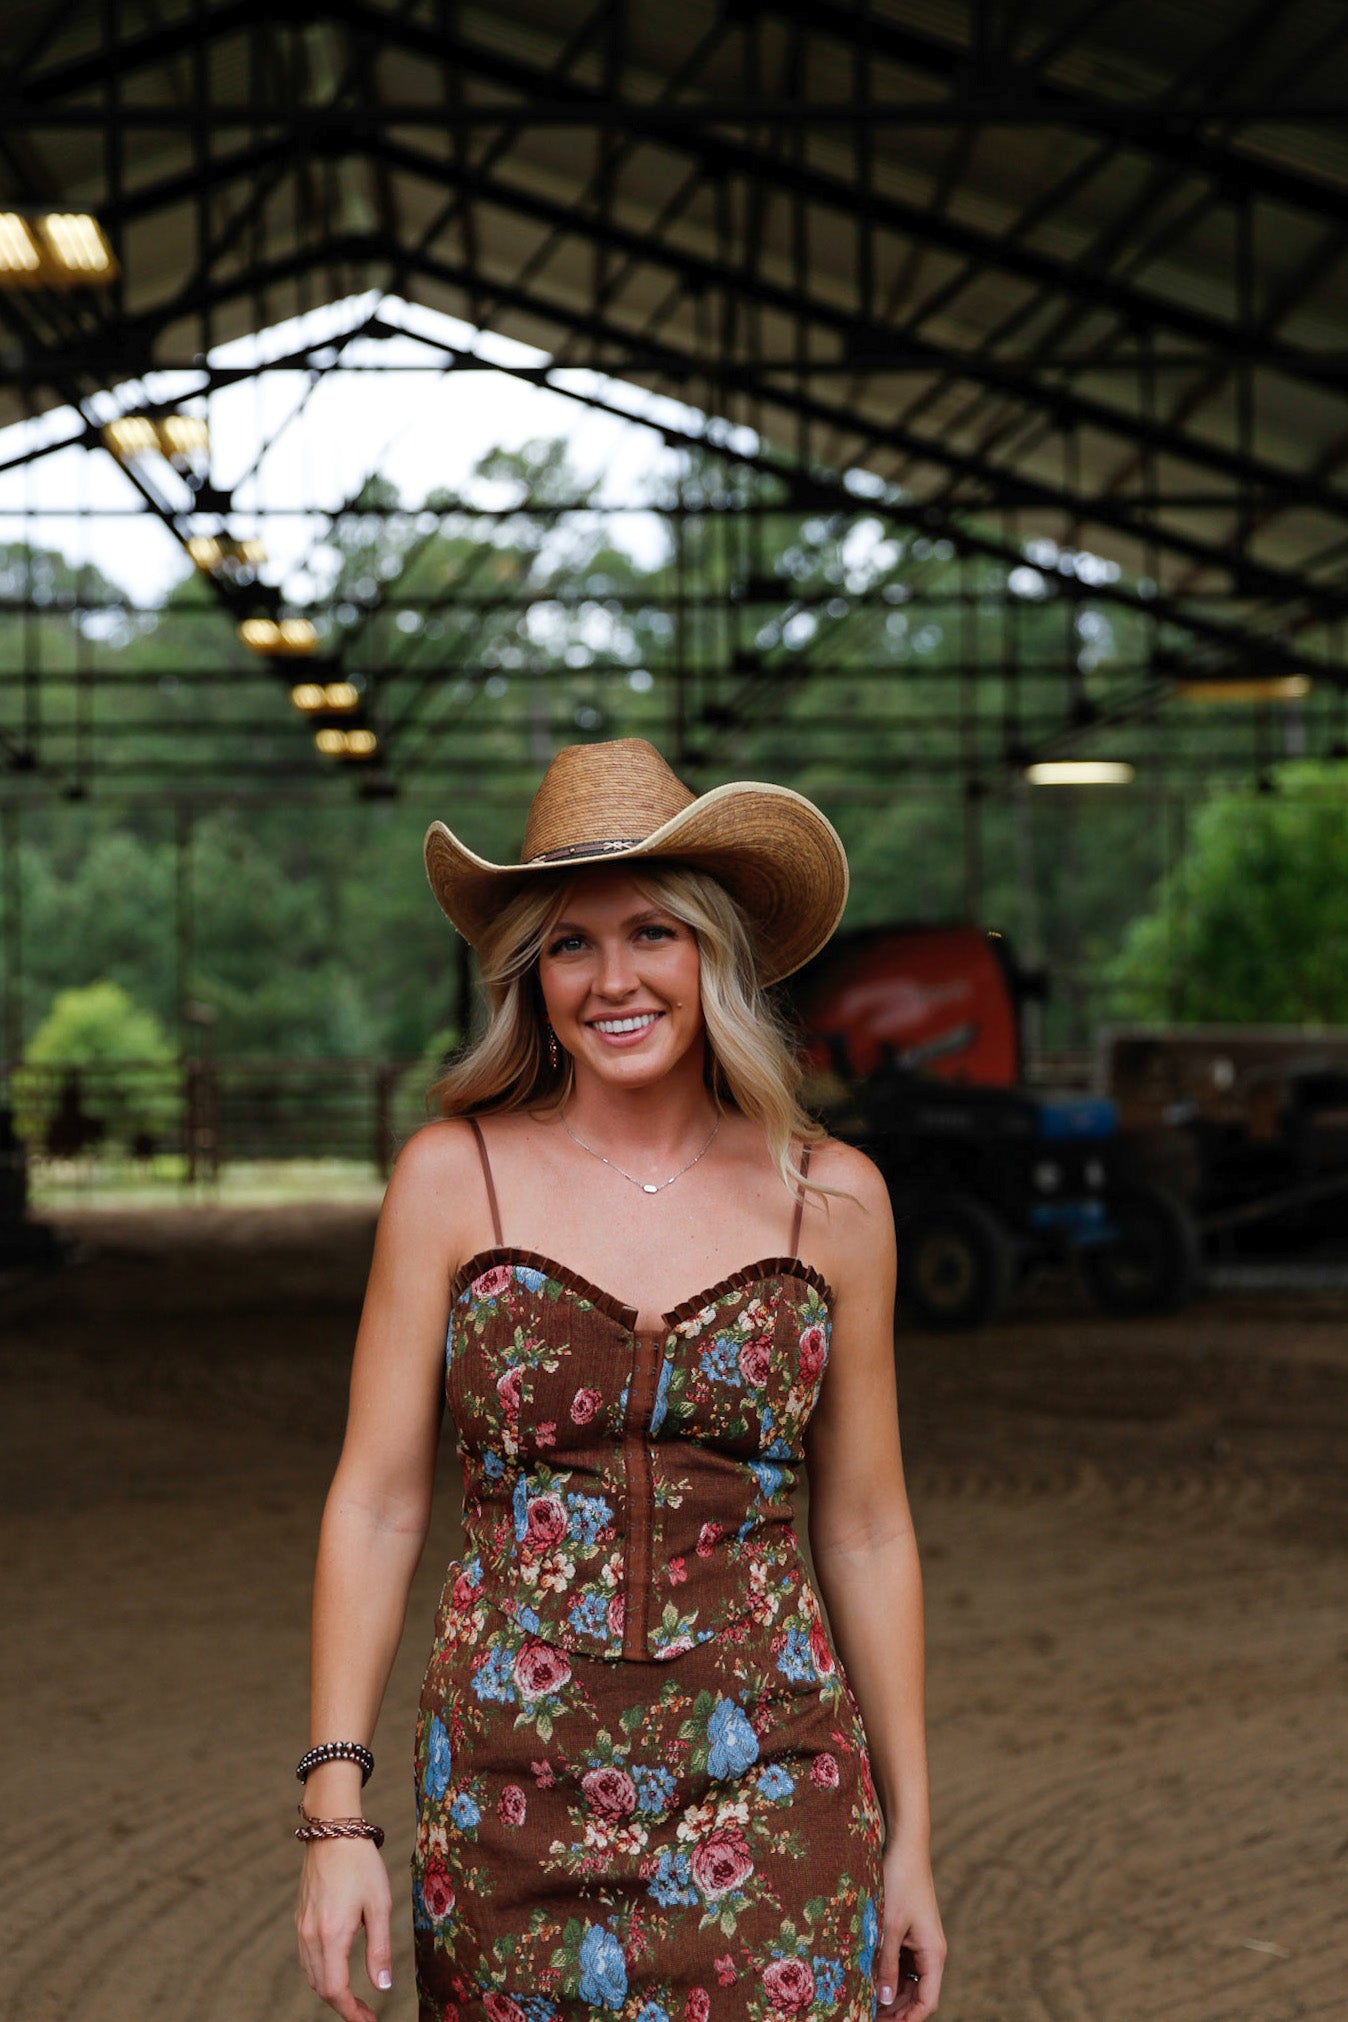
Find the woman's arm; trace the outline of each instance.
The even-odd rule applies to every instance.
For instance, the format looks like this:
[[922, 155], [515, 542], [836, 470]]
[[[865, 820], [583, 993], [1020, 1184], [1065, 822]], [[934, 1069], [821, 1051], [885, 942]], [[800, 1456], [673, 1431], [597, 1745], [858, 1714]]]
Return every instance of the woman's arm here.
[[[353, 1358], [346, 1434], [322, 1518], [313, 1597], [309, 1744], [338, 1740], [371, 1741], [403, 1627], [410, 1585], [425, 1541], [430, 1515], [442, 1398], [449, 1285], [455, 1261], [468, 1132], [462, 1123], [437, 1123], [418, 1131], [399, 1154], [386, 1190]], [[383, 1862], [371, 1841], [342, 1839], [307, 1844], [296, 1916], [300, 1955], [311, 1985], [347, 2022], [373, 2022], [372, 2012], [349, 1987], [349, 1952], [356, 1930], [364, 1924], [367, 1972], [373, 1985], [391, 1985], [390, 1890]], [[312, 1771], [305, 1785], [304, 1806], [313, 1815], [347, 1817], [362, 1810], [360, 1768], [335, 1761]]]
[[[853, 1148], [830, 1142], [819, 1175], [857, 1198], [829, 1201], [829, 1275], [837, 1291], [827, 1374], [806, 1435], [811, 1553], [837, 1650], [863, 1716], [876, 1787], [886, 1821], [884, 1928], [875, 1966], [882, 2007], [889, 2016], [917, 2022], [936, 2010], [946, 1949], [931, 1876], [929, 1799], [925, 1737], [924, 1636], [921, 1574], [902, 1466], [894, 1362], [895, 1236], [887, 1187], [874, 1163]], [[919, 1984], [899, 1978], [900, 1945], [914, 1952]]]

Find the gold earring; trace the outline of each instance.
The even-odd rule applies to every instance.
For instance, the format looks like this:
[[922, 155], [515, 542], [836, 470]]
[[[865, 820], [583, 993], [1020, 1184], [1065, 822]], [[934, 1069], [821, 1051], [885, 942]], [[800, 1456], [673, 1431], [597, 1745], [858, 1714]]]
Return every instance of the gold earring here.
[[547, 1033], [547, 1044], [550, 1064], [553, 1070], [557, 1070], [559, 1063], [559, 1051], [557, 1038], [549, 1022], [546, 1027]]

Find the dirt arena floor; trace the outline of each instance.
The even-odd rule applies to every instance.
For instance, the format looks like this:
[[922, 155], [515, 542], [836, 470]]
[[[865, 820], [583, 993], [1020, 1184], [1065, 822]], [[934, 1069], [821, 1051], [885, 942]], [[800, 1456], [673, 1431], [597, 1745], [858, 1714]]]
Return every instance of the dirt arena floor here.
[[[951, 1951], [942, 2016], [953, 2022], [1272, 2022], [1348, 2015], [1348, 1720], [1348, 1294], [1211, 1296], [1179, 1317], [1141, 1326], [1103, 1321], [1063, 1289], [975, 1338], [900, 1337], [898, 1359], [905, 1450], [926, 1575], [936, 1871]], [[87, 1248], [61, 1278], [0, 1289], [6, 1815], [0, 1842], [0, 2015], [38, 2022], [296, 2022], [322, 2014], [293, 1958], [293, 1762], [304, 1744], [308, 1589], [319, 1509], [340, 1436], [345, 1378], [374, 1227], [366, 1209], [68, 1211], [55, 1218]], [[406, 1911], [412, 1711], [443, 1562], [459, 1549], [452, 1450], [377, 1744], [371, 1814], [383, 1820], [402, 1921], [394, 1992], [376, 2005], [393, 2022], [415, 2017]]]

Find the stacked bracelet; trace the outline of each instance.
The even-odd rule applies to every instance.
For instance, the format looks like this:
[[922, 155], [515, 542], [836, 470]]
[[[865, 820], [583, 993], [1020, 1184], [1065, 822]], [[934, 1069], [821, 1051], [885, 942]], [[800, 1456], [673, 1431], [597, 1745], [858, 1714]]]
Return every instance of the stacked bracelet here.
[[345, 1741], [320, 1744], [310, 1749], [301, 1757], [296, 1769], [296, 1777], [303, 1783], [311, 1770], [325, 1763], [337, 1760], [347, 1760], [359, 1763], [362, 1770], [362, 1789], [374, 1770], [374, 1758], [372, 1752], [362, 1744]]
[[334, 1818], [321, 1818], [308, 1814], [301, 1801], [298, 1809], [302, 1822], [295, 1830], [295, 1839], [305, 1842], [350, 1838], [368, 1838], [378, 1850], [382, 1847], [385, 1837], [384, 1829], [360, 1817]]

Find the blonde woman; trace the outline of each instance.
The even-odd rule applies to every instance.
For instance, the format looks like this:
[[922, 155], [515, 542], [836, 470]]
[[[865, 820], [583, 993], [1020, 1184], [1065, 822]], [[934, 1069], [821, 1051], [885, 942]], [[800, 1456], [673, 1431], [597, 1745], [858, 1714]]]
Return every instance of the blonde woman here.
[[[695, 797], [644, 740], [621, 740], [559, 752], [534, 796], [519, 864], [491, 865], [435, 822], [425, 844], [438, 903], [478, 952], [491, 1013], [485, 1033], [436, 1085], [442, 1114], [405, 1145], [389, 1182], [355, 1351], [347, 1434], [323, 1518], [314, 1596], [310, 1750], [306, 1752], [299, 1952], [311, 1985], [348, 2022], [373, 2016], [350, 1984], [350, 1948], [361, 1927], [371, 1985], [391, 1985], [390, 1890], [375, 1828], [360, 1813], [372, 1738], [427, 1528], [442, 1407], [447, 1402], [464, 1474], [464, 1556], [450, 1565], [437, 1612], [415, 1738], [414, 1955], [420, 2022], [546, 2022], [607, 2012], [631, 2022], [728, 2022], [743, 2017], [926, 2018], [936, 2010], [946, 1952], [929, 1855], [921, 1580], [901, 1461], [893, 1365], [894, 1230], [882, 1176], [859, 1151], [829, 1139], [798, 1105], [799, 1067], [765, 990], [823, 946], [842, 914], [848, 878], [841, 841], [817, 807], [789, 789], [741, 781]], [[809, 1537], [827, 1621], [794, 1531], [791, 1492], [808, 1468]]]

